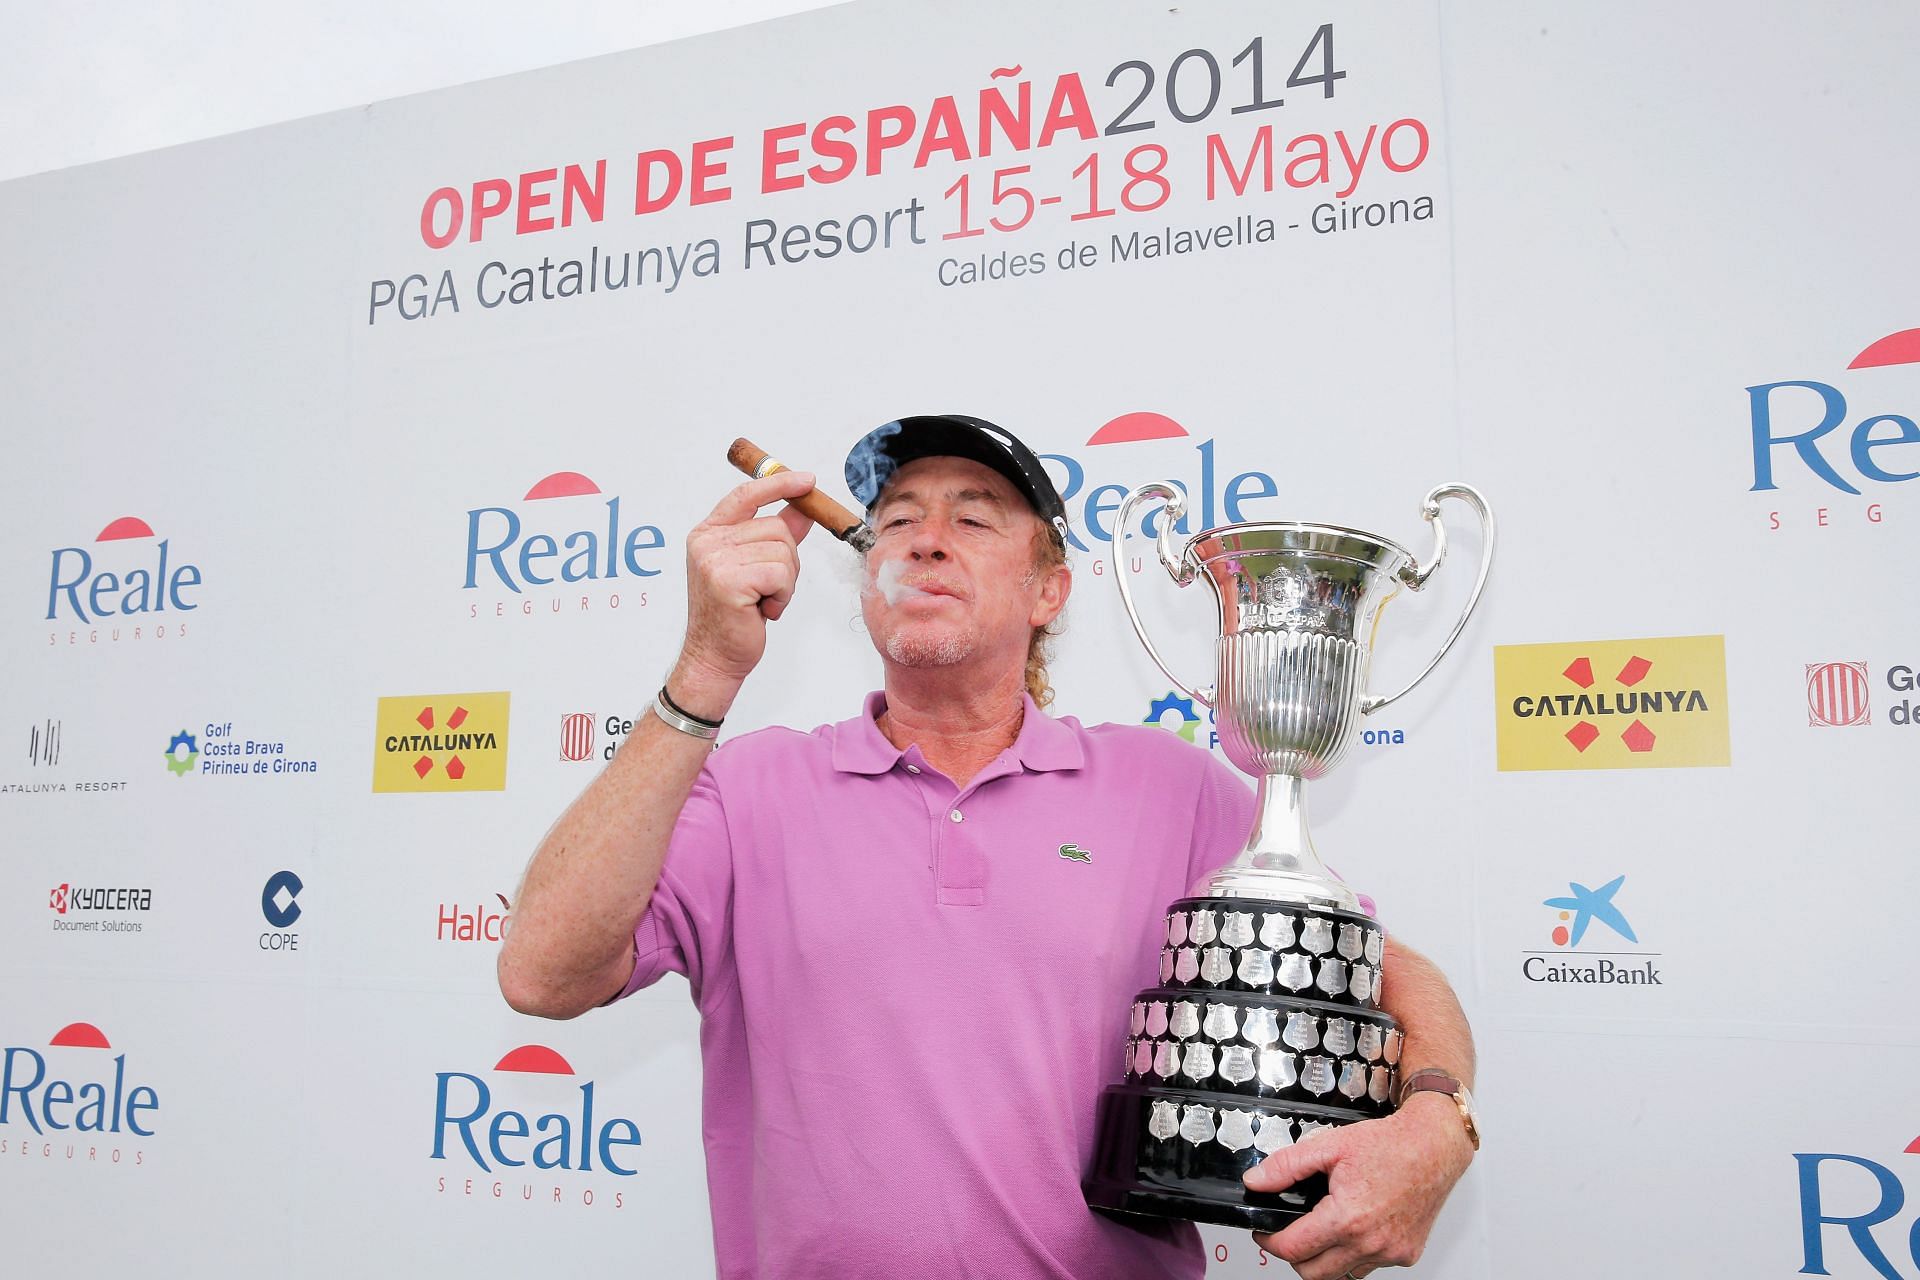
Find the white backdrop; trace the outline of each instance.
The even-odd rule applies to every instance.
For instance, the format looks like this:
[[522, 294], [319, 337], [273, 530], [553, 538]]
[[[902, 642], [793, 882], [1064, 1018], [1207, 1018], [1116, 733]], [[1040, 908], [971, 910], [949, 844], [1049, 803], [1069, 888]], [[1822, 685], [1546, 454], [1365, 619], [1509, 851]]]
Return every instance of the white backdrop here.
[[[2, 764], [0, 1180], [28, 1270], [516, 1272], [564, 1257], [677, 1277], [712, 1269], [700, 1157], [696, 1020], [678, 982], [568, 1025], [514, 1016], [493, 989], [493, 947], [527, 854], [670, 661], [683, 617], [682, 535], [732, 480], [721, 454], [737, 433], [830, 476], [853, 436], [902, 412], [968, 411], [1005, 423], [1055, 460], [1081, 537], [1117, 504], [1101, 487], [1177, 478], [1214, 514], [1347, 522], [1427, 549], [1417, 500], [1445, 479], [1479, 484], [1502, 519], [1494, 584], [1456, 652], [1314, 796], [1321, 848], [1453, 977], [1477, 1029], [1487, 1148], [1444, 1212], [1424, 1275], [1920, 1275], [1910, 1240], [1916, 1007], [1898, 908], [1918, 887], [1894, 790], [1911, 765], [1916, 463], [1915, 270], [1910, 10], [1889, 4], [1751, 20], [1732, 4], [1566, 14], [1488, 3], [1273, 12], [1269, 7], [857, 5], [0, 186], [0, 408], [8, 422], [0, 574], [11, 607], [0, 718], [18, 744]], [[824, 538], [807, 545], [802, 593], [732, 722], [812, 724], [844, 717], [879, 674], [853, 605], [851, 558]], [[1125, 629], [1102, 547], [1085, 548], [1057, 671], [1060, 713], [1137, 722], [1168, 688]], [[591, 1082], [595, 1128], [630, 1119], [633, 1169], [482, 1169], [435, 1107], [577, 1116]], [[517, 207], [439, 250], [422, 239], [431, 194], [606, 160], [603, 218], [516, 234]], [[1555, 698], [1586, 656], [1596, 692], [1713, 689], [1707, 711], [1646, 712], [1653, 749], [1627, 753], [1610, 722], [1587, 752], [1495, 695], [1497, 668]], [[411, 794], [445, 778], [375, 790], [380, 698], [497, 742], [467, 749], [478, 780], [505, 749], [503, 789]], [[914, 112], [912, 140], [836, 182], [762, 191], [766, 133], [845, 115], [856, 143], [889, 106]], [[1411, 675], [1462, 601], [1478, 534], [1454, 521], [1456, 561], [1385, 615], [1378, 672]], [[642, 285], [488, 308], [480, 295], [514, 268], [656, 249]], [[634, 214], [636, 154], [725, 138], [727, 198]], [[750, 265], [749, 230], [888, 214], [893, 247]], [[1208, 609], [1144, 568], [1138, 587], [1174, 661], [1200, 680]], [[980, 94], [1030, 84], [1034, 146], [980, 153]], [[1808, 667], [1856, 663], [1865, 722], [1815, 725]], [[375, 283], [446, 272], [460, 304], [407, 321]], [[1040, 274], [946, 286], [968, 261], [1043, 254]], [[1262, 1273], [1245, 1233], [1208, 1231], [1219, 1276]], [[1147, 257], [1149, 237], [1224, 225], [1232, 245]], [[538, 586], [520, 568], [549, 575], [592, 534], [595, 578]], [[1658, 985], [1529, 981], [1607, 966], [1658, 974]], [[1269, 129], [1274, 189], [1229, 185]], [[1576, 942], [1549, 898], [1612, 902]], [[916, 153], [948, 94], [965, 144]], [[562, 760], [564, 716], [595, 719], [590, 758]], [[1132, 414], [1157, 414], [1161, 438], [1090, 442]], [[1722, 637], [1724, 663], [1692, 668], [1676, 637]], [[261, 897], [278, 871], [298, 876], [297, 918]], [[509, 586], [482, 553], [518, 522]], [[558, 1053], [565, 1071], [499, 1065], [529, 1044]], [[1236, 113], [1251, 100], [1255, 37], [1270, 109]], [[1072, 117], [1068, 75], [1085, 90], [1091, 138]], [[172, 596], [142, 592], [164, 548]], [[1500, 734], [1528, 767], [1500, 769]]]

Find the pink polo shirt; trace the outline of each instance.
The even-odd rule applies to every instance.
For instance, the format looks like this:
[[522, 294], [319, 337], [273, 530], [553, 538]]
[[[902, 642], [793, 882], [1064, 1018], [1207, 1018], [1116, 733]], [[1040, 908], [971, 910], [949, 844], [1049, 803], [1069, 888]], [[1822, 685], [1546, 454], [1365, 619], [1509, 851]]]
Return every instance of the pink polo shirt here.
[[672, 971], [686, 975], [702, 1015], [703, 1123], [718, 1272], [725, 1277], [1200, 1277], [1206, 1264], [1193, 1226], [1181, 1223], [1136, 1230], [1088, 1210], [1079, 1191], [1100, 1090], [1120, 1077], [1131, 999], [1156, 981], [1162, 916], [1168, 904], [1238, 849], [1252, 823], [1253, 799], [1245, 780], [1210, 754], [1160, 729], [1049, 718], [1029, 701], [1018, 740], [964, 788], [886, 740], [873, 721], [885, 698], [873, 693], [860, 716], [810, 732], [771, 727], [726, 742], [701, 772], [676, 827], [662, 879], [636, 931], [637, 967], [622, 997]]

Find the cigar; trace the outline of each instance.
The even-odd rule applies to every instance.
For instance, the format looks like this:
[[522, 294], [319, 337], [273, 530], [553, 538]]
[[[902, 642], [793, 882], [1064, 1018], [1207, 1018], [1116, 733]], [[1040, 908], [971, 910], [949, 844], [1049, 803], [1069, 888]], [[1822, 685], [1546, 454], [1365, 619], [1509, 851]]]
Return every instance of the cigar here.
[[[870, 551], [875, 542], [875, 533], [863, 520], [817, 488], [788, 502], [838, 539], [860, 552]], [[726, 458], [737, 469], [753, 478], [760, 478], [791, 469], [743, 437], [732, 442]]]

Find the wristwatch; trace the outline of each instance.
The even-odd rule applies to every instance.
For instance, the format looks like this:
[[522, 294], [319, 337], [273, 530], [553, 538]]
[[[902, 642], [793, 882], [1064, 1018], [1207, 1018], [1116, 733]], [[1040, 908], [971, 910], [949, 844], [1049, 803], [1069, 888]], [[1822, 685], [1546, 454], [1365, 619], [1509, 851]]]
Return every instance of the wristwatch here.
[[1407, 1101], [1417, 1091], [1431, 1091], [1450, 1096], [1458, 1109], [1468, 1137], [1476, 1152], [1481, 1144], [1477, 1113], [1471, 1092], [1465, 1084], [1449, 1072], [1436, 1068], [1426, 1068], [1415, 1072], [1404, 1080], [1395, 1109], [1404, 1107]]

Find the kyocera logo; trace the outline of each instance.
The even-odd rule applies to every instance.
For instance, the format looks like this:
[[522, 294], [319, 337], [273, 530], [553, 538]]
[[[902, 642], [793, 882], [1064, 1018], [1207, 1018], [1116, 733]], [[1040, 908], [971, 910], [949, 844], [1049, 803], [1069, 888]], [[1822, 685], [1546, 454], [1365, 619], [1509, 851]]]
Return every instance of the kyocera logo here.
[[[160, 1104], [155, 1089], [146, 1085], [128, 1086], [125, 1054], [112, 1056], [110, 1077], [105, 1059], [89, 1054], [75, 1055], [64, 1053], [51, 1055], [56, 1065], [50, 1066], [48, 1058], [32, 1047], [8, 1046], [0, 1063], [0, 1125], [22, 1125], [38, 1136], [53, 1131], [153, 1136], [152, 1119]], [[111, 1050], [112, 1045], [95, 1025], [78, 1021], [61, 1029], [48, 1043], [51, 1049]]]
[[[1876, 486], [1920, 479], [1920, 426], [1911, 414], [1920, 386], [1912, 377], [1875, 371], [1847, 383], [1865, 412], [1856, 411], [1840, 388], [1821, 380], [1793, 379], [1748, 386], [1753, 478], [1750, 491], [1778, 490], [1781, 479], [1808, 473], [1828, 488], [1848, 495], [1863, 496], [1862, 485]], [[1920, 363], [1920, 328], [1893, 333], [1870, 344], [1849, 363], [1847, 369], [1882, 371]], [[1866, 520], [1878, 524], [1882, 517], [1877, 503], [1866, 508]], [[1909, 397], [1906, 413], [1889, 412], [1901, 396]], [[1811, 521], [1819, 526], [1829, 523], [1824, 506]], [[1773, 529], [1782, 527], [1781, 512], [1771, 512]]]
[[95, 552], [79, 546], [54, 549], [45, 619], [51, 621], [68, 615], [79, 623], [95, 623], [112, 617], [190, 611], [198, 607], [195, 589], [203, 582], [200, 568], [192, 563], [175, 563], [168, 538], [154, 542], [153, 528], [137, 517], [124, 516], [112, 521], [97, 534]]
[[642, 1139], [636, 1124], [624, 1117], [596, 1120], [594, 1082], [573, 1084], [574, 1070], [560, 1054], [542, 1045], [523, 1045], [506, 1054], [492, 1070], [502, 1075], [497, 1086], [524, 1110], [496, 1104], [494, 1087], [479, 1075], [459, 1071], [437, 1073], [436, 1117], [432, 1159], [459, 1162], [463, 1157], [484, 1172], [531, 1166], [536, 1169], [634, 1176], [636, 1169], [621, 1164], [621, 1148], [639, 1148]]
[[[1214, 439], [1193, 443], [1191, 454], [1133, 476], [1130, 483], [1089, 484], [1088, 469], [1077, 457], [1065, 454], [1039, 454], [1042, 461], [1054, 464], [1055, 479], [1070, 516], [1069, 542], [1080, 551], [1104, 547], [1111, 535], [1112, 519], [1130, 489], [1138, 484], [1166, 480], [1181, 488], [1188, 496], [1188, 513], [1174, 528], [1184, 534], [1246, 519], [1241, 505], [1249, 499], [1277, 497], [1280, 489], [1271, 474], [1257, 470], [1239, 472], [1223, 480], [1228, 469], [1219, 463]], [[1186, 429], [1165, 414], [1143, 411], [1124, 414], [1106, 423], [1087, 440], [1089, 446], [1191, 438]], [[1145, 531], [1150, 534], [1158, 529], [1149, 515]]]
[[467, 542], [464, 590], [500, 585], [517, 595], [528, 589], [657, 576], [662, 570], [647, 563], [666, 543], [659, 527], [623, 521], [620, 497], [604, 497], [594, 481], [577, 472], [555, 472], [541, 480], [525, 493], [526, 513], [507, 506], [480, 507], [467, 512]]
[[[1829, 1153], [1794, 1153], [1798, 1174], [1803, 1261], [1799, 1274], [1828, 1276], [1826, 1246], [1833, 1245], [1837, 1253], [1855, 1253], [1885, 1280], [1906, 1280], [1919, 1273], [1898, 1270], [1892, 1261], [1903, 1253], [1920, 1269], [1920, 1219], [1903, 1231], [1896, 1227], [1888, 1232], [1893, 1258], [1874, 1232], [1902, 1212], [1908, 1197], [1899, 1175], [1890, 1167], [1863, 1156]], [[1920, 1155], [1920, 1138], [1913, 1139], [1901, 1154]]]

